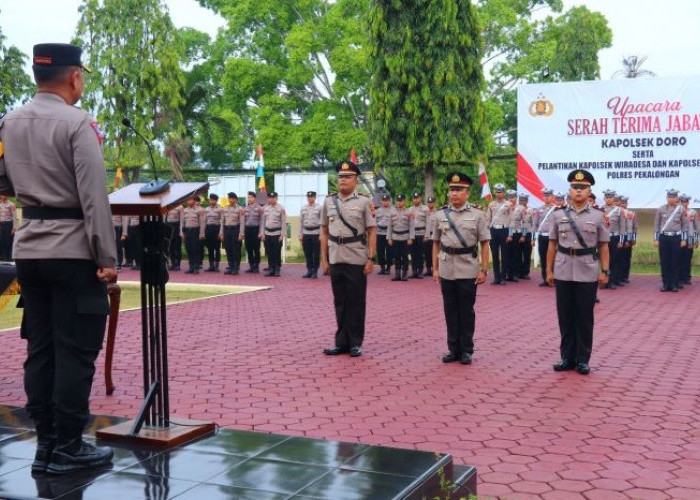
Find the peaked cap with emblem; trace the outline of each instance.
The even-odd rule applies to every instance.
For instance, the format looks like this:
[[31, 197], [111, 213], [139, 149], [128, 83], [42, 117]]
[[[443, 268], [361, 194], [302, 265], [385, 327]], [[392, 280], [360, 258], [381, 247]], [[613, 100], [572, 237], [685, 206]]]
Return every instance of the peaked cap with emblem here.
[[462, 187], [466, 188], [471, 186], [473, 182], [471, 178], [465, 174], [458, 172], [454, 172], [447, 175], [446, 178], [449, 187]]
[[82, 68], [88, 72], [92, 71], [81, 63], [82, 48], [72, 44], [52, 43], [34, 44], [33, 51], [33, 63], [34, 67], [50, 67], [77, 66]]
[[517, 197], [517, 191], [513, 190], [507, 190], [507, 192], [506, 193], [508, 198]]
[[562, 192], [555, 192], [554, 195], [556, 199], [558, 199], [562, 200], [566, 199], [566, 194]]
[[529, 199], [529, 194], [524, 192], [520, 192], [518, 196], [519, 199]]
[[336, 164], [336, 171], [340, 174], [353, 174], [360, 175], [361, 173], [357, 165], [353, 162], [349, 160], [345, 160]]
[[553, 193], [553, 189], [544, 187], [542, 190], [542, 194], [545, 195], [552, 195]]
[[666, 190], [667, 196], [668, 197], [677, 197], [679, 193], [679, 192], [677, 189], [673, 188]]
[[498, 183], [494, 185], [494, 191], [497, 192], [503, 192], [507, 189], [506, 188], [503, 184], [499, 183]]
[[684, 193], [681, 193], [679, 196], [679, 200], [682, 201], [690, 201], [690, 196]]
[[578, 169], [569, 173], [567, 180], [570, 184], [580, 184], [584, 185], [591, 186], [595, 184], [595, 180], [593, 176], [589, 171], [582, 169]]

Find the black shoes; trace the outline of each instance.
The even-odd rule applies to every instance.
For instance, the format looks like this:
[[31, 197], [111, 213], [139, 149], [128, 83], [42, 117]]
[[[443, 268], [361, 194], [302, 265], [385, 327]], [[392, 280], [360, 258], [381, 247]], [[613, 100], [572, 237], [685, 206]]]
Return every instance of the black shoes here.
[[336, 346], [332, 348], [323, 349], [323, 353], [327, 355], [338, 355], [350, 353], [350, 348], [346, 347], [342, 347]]
[[420, 271], [419, 271], [412, 273], [411, 279], [422, 279], [423, 277]]
[[577, 367], [576, 366], [576, 365], [573, 361], [563, 360], [558, 363], [554, 365], [553, 366], [553, 370], [559, 372], [564, 371], [568, 371], [572, 370]]
[[428, 268], [423, 275], [425, 277], [432, 277], [432, 269], [430, 268]]
[[233, 270], [231, 268], [227, 268], [224, 272], [223, 274], [226, 275], [231, 275], [233, 274]]
[[545, 281], [543, 281], [537, 286], [542, 287], [549, 287], [548, 283]]
[[35, 458], [31, 466], [32, 473], [41, 473], [46, 472], [52, 454], [57, 441], [53, 439], [46, 440], [40, 439], [37, 443], [37, 449], [35, 454]]
[[391, 280], [392, 281], [402, 281], [401, 275], [399, 271]]
[[45, 471], [50, 474], [63, 474], [86, 468], [100, 467], [110, 463], [113, 456], [113, 450], [108, 447], [100, 447], [90, 444], [79, 439], [76, 439], [65, 444], [58, 445], [54, 448]]
[[472, 355], [468, 353], [463, 353], [460, 358], [459, 362], [463, 365], [471, 365], [472, 361]]
[[460, 360], [460, 356], [458, 354], [451, 352], [449, 352], [442, 357], [442, 362], [445, 363], [449, 363], [453, 362], [458, 361]]
[[362, 351], [361, 347], [357, 346], [355, 346], [350, 348], [350, 356], [353, 357], [358, 357], [362, 355]]
[[317, 270], [313, 270], [311, 273], [311, 279], [318, 279], [318, 277]]
[[243, 272], [248, 273], [255, 273], [255, 269], [252, 267], [251, 267], [245, 271]]
[[576, 368], [576, 370], [579, 374], [584, 375], [588, 375], [590, 372], [590, 368], [588, 364], [586, 363], [579, 363]]
[[609, 283], [604, 287], [611, 290], [615, 290], [617, 288], [615, 284], [611, 282], [607, 282]]
[[307, 269], [307, 272], [300, 277], [305, 278], [311, 278], [312, 274], [312, 271], [309, 269]]

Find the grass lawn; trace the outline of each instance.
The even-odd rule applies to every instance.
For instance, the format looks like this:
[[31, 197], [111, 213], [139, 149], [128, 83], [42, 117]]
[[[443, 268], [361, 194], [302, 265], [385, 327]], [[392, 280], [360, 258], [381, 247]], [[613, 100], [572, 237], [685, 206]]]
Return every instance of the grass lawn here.
[[[178, 283], [167, 283], [166, 288], [166, 299], [168, 305], [226, 295], [242, 293], [266, 289], [266, 287], [236, 286], [189, 284]], [[140, 308], [141, 300], [139, 282], [120, 282], [121, 292], [120, 311], [130, 310]], [[20, 296], [14, 296], [0, 313], [0, 331], [18, 328], [21, 322], [22, 310], [15, 307]]]

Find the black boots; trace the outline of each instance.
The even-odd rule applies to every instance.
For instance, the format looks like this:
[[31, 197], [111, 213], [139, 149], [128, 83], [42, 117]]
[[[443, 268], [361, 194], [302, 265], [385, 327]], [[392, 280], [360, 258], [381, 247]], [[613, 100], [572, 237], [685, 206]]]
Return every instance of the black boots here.
[[[58, 443], [50, 454], [50, 458], [46, 467], [46, 472], [52, 474], [64, 474], [81, 469], [99, 467], [104, 466], [110, 463], [113, 456], [113, 450], [108, 447], [99, 447], [83, 441], [79, 438], [65, 443]], [[36, 454], [39, 455], [39, 447]]]

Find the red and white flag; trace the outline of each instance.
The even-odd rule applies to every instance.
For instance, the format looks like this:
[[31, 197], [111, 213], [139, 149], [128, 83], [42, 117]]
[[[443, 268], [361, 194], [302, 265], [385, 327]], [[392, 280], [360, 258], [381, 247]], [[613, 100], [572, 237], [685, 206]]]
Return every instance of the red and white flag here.
[[478, 170], [479, 181], [482, 187], [481, 198], [490, 201], [492, 200], [492, 197], [484, 164], [480, 160], [479, 165], [479, 172]]
[[357, 165], [358, 163], [357, 155], [354, 146], [351, 150], [351, 161]]

